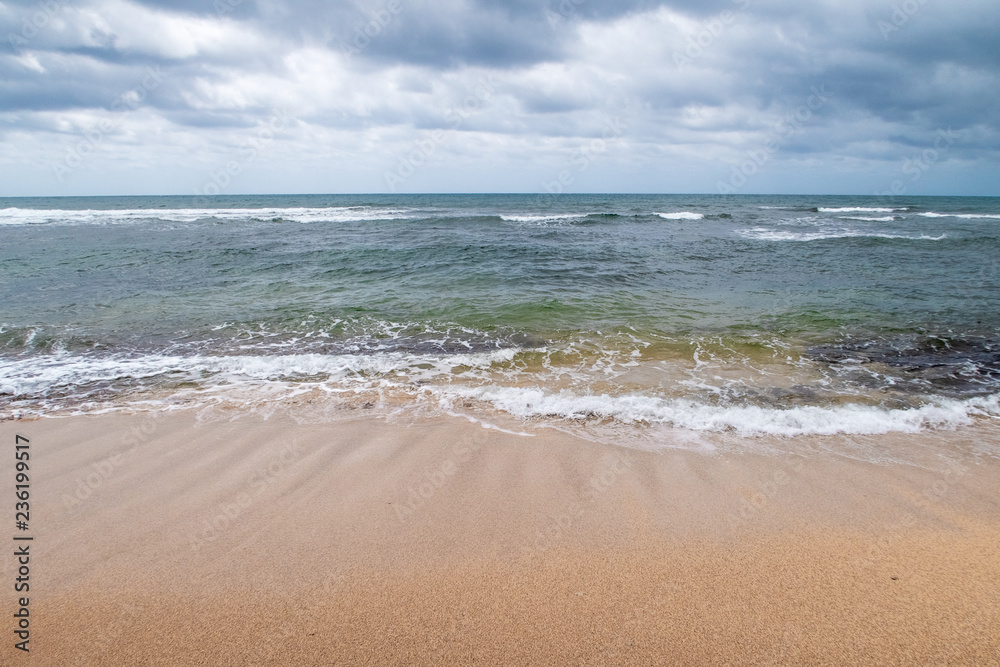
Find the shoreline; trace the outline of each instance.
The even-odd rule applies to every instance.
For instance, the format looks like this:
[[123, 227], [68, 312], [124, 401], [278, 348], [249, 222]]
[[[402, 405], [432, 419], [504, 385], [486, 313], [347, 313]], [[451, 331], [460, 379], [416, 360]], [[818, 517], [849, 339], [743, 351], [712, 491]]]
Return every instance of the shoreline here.
[[[1000, 516], [998, 431], [988, 422], [967, 430], [866, 437], [885, 447], [908, 448], [912, 463], [872, 463], [822, 449], [823, 439], [784, 439], [785, 452], [637, 450], [594, 442], [546, 428], [527, 439], [446, 417], [392, 423], [369, 417], [322, 424], [299, 424], [287, 416], [198, 423], [192, 413], [89, 416], [1, 422], [3, 443], [22, 433], [32, 441], [32, 520], [38, 564], [32, 575], [32, 654], [58, 664], [184, 664], [463, 663], [786, 664], [988, 662], [1000, 646]], [[14, 475], [10, 455], [0, 467], [5, 489]], [[4, 663], [12, 659], [12, 640], [0, 647]], [[6, 581], [14, 564], [7, 558], [2, 573]], [[13, 612], [13, 592], [2, 603]]]

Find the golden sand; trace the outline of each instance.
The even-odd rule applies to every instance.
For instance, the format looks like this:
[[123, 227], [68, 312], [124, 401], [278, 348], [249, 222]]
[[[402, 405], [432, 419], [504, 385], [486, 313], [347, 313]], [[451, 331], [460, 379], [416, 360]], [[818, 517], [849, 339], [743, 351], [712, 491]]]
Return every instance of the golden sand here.
[[[79, 665], [398, 664], [1000, 664], [1000, 460], [976, 453], [976, 438], [994, 437], [990, 428], [923, 437], [883, 436], [877, 445], [913, 450], [913, 464], [873, 463], [804, 447], [808, 454], [752, 454], [738, 448], [709, 454], [671, 449], [655, 452], [629, 450], [543, 430], [525, 438], [450, 419], [394, 424], [372, 418], [305, 426], [283, 417], [200, 423], [191, 414], [80, 417], [0, 423], [0, 442], [28, 436], [32, 446], [31, 657], [14, 649], [14, 635], [6, 630], [0, 652], [1, 664]], [[8, 619], [16, 609], [14, 558], [5, 557], [0, 609]], [[13, 455], [0, 460], [0, 489], [12, 499]]]

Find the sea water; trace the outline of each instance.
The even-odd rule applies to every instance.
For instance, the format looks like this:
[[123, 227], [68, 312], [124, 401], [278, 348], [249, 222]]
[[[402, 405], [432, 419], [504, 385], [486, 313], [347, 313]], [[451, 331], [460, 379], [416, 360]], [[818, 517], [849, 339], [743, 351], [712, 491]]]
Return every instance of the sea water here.
[[535, 425], [599, 424], [612, 430], [651, 427], [745, 435], [870, 434], [956, 428], [1000, 417], [1000, 206], [998, 198], [650, 195], [285, 195], [279, 196], [34, 198], [0, 199], [0, 417], [219, 406], [265, 411], [308, 402], [318, 415], [363, 409], [390, 414], [459, 414], [484, 423]]

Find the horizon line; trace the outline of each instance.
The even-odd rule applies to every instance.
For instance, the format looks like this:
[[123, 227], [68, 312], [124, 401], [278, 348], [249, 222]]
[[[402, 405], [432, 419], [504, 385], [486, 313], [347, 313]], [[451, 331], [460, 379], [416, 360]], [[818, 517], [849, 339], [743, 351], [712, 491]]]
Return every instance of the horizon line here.
[[336, 197], [369, 196], [393, 197], [398, 196], [536, 196], [556, 198], [561, 197], [589, 196], [689, 196], [730, 198], [749, 197], [863, 197], [889, 199], [947, 197], [952, 198], [1000, 198], [1000, 194], [922, 194], [830, 193], [765, 193], [649, 192], [566, 192], [555, 193], [526, 191], [519, 192], [401, 192], [397, 193], [375, 192], [344, 192], [241, 193], [207, 195], [174, 193], [170, 194], [71, 194], [49, 195], [0, 195], [0, 199], [57, 199], [61, 198], [140, 197], [186, 197], [210, 200], [220, 200], [229, 197], [286, 197], [303, 196], [307, 197], [324, 196]]

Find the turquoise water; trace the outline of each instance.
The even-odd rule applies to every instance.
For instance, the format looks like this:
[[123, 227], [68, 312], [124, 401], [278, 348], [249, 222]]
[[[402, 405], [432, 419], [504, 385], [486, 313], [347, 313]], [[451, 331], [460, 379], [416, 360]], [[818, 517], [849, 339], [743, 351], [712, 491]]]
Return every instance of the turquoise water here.
[[600, 420], [632, 424], [655, 423], [687, 428], [788, 434], [949, 426], [995, 408], [1000, 374], [1000, 198], [563, 195], [318, 195], [314, 196], [142, 197], [0, 199], [0, 410], [5, 414], [54, 414], [141, 405], [196, 405], [229, 400], [259, 404], [309, 395], [330, 403], [499, 413], [518, 420]]

